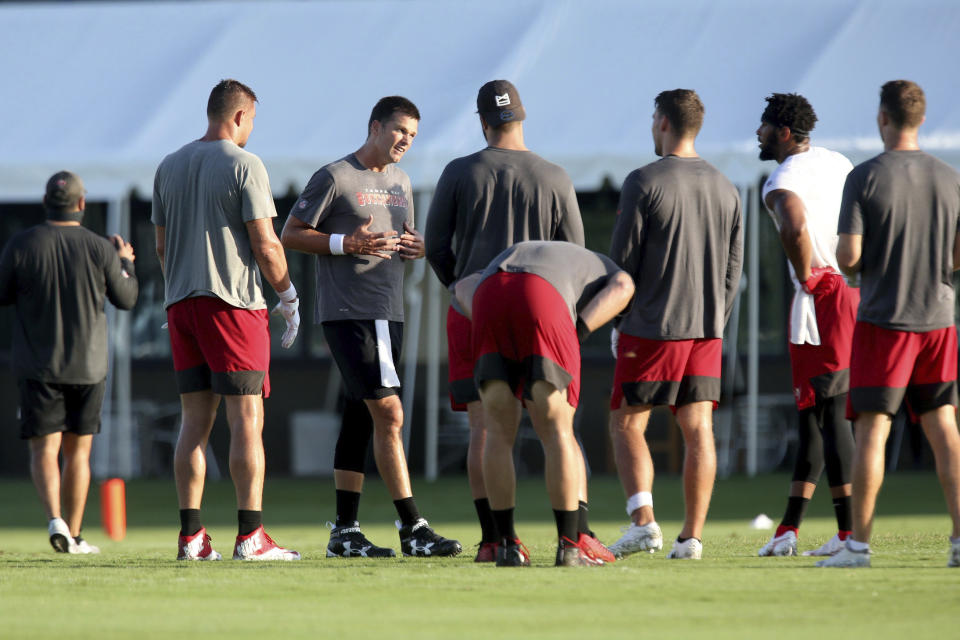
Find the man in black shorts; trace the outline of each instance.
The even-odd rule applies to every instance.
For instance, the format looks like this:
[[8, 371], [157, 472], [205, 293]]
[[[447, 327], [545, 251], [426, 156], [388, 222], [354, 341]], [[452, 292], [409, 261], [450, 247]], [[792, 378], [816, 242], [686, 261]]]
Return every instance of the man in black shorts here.
[[[373, 109], [368, 124], [368, 136], [361, 149], [316, 171], [302, 192], [284, 226], [281, 239], [286, 248], [316, 254], [317, 302], [315, 321], [321, 325], [350, 397], [364, 401], [373, 419], [374, 454], [377, 466], [397, 508], [402, 553], [417, 556], [453, 556], [462, 550], [459, 542], [438, 536], [421, 516], [413, 497], [402, 441], [403, 411], [398, 393], [401, 385], [396, 367], [402, 342], [404, 261], [424, 257], [423, 236], [414, 229], [412, 192], [408, 176], [396, 166], [416, 136], [420, 115], [414, 103], [398, 95], [381, 99]], [[327, 549], [327, 556], [394, 556], [393, 549], [374, 546], [359, 529], [358, 512], [364, 478], [363, 465], [371, 433], [361, 423], [355, 428], [341, 428], [334, 461], [337, 496], [337, 517]]]
[[[15, 304], [13, 364], [19, 383], [21, 437], [29, 440], [32, 478], [47, 515], [50, 542], [57, 552], [89, 554], [100, 550], [86, 542], [81, 535], [83, 514], [90, 481], [89, 458], [93, 435], [99, 432], [108, 361], [105, 298], [121, 309], [132, 309], [138, 296], [133, 247], [116, 234], [108, 240], [81, 226], [86, 194], [79, 176], [63, 170], [49, 178], [43, 202], [47, 212], [47, 223], [35, 226], [12, 237], [0, 258], [0, 304]], [[64, 461], [62, 472], [57, 461], [62, 450]]]
[[[528, 240], [562, 240], [584, 246], [584, 232], [575, 191], [566, 171], [529, 150], [524, 143], [523, 124], [526, 114], [516, 87], [507, 80], [494, 80], [484, 84], [477, 94], [477, 109], [483, 134], [488, 146], [479, 152], [451, 161], [441, 175], [432, 199], [425, 232], [427, 258], [442, 283], [451, 290], [459, 279], [484, 269], [497, 254], [517, 242]], [[495, 561], [498, 536], [491, 513], [482, 470], [482, 456], [486, 434], [479, 393], [473, 380], [474, 358], [471, 345], [471, 324], [453, 296], [447, 316], [449, 386], [452, 410], [467, 412], [470, 431], [467, 460], [468, 480], [481, 528], [482, 537], [475, 560], [479, 562]], [[585, 484], [581, 496], [582, 531], [588, 534]]]

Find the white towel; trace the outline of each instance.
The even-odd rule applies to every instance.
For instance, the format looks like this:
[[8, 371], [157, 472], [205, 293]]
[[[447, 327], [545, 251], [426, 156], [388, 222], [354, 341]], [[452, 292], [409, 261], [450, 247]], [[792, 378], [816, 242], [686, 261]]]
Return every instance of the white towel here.
[[790, 342], [797, 345], [804, 344], [819, 346], [821, 342], [816, 316], [814, 296], [806, 292], [801, 288], [797, 288], [791, 308], [790, 321]]
[[381, 376], [381, 385], [384, 387], [401, 387], [400, 382], [393, 359], [391, 340], [389, 329], [389, 325], [387, 320], [379, 319], [375, 321], [375, 326], [377, 338], [377, 347]]

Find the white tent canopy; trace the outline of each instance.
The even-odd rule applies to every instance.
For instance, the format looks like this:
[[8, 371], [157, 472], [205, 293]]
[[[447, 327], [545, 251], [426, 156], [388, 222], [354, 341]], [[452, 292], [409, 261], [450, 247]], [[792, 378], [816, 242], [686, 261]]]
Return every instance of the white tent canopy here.
[[114, 199], [134, 188], [149, 197], [155, 167], [165, 154], [204, 133], [206, 95], [219, 78], [235, 77], [254, 87], [260, 98], [257, 125], [248, 147], [264, 159], [276, 193], [302, 187], [315, 168], [360, 146], [371, 106], [381, 95], [403, 94], [418, 104], [423, 114], [419, 138], [402, 163], [417, 188], [430, 188], [449, 159], [477, 150], [483, 143], [475, 113], [476, 89], [487, 80], [504, 76], [517, 84], [527, 110], [526, 137], [532, 149], [567, 168], [577, 188], [594, 188], [608, 175], [617, 185], [629, 171], [653, 158], [648, 130], [653, 98], [663, 88], [696, 88], [708, 111], [698, 151], [738, 182], [752, 181], [763, 169], [756, 157], [755, 131], [766, 95], [773, 91], [797, 91], [809, 97], [820, 118], [813, 140], [861, 160], [880, 149], [874, 121], [879, 85], [901, 76], [918, 81], [928, 94], [929, 110], [921, 144], [960, 165], [960, 87], [949, 72], [949, 60], [960, 60], [960, 9], [948, 0], [812, 0], [778, 3], [738, 0], [678, 0], [668, 3], [601, 0], [488, 0], [484, 2], [370, 0], [357, 2], [270, 2], [62, 3], [0, 6], [0, 77], [4, 78], [0, 114], [0, 200], [37, 200], [48, 175], [67, 167], [84, 177], [92, 198]]

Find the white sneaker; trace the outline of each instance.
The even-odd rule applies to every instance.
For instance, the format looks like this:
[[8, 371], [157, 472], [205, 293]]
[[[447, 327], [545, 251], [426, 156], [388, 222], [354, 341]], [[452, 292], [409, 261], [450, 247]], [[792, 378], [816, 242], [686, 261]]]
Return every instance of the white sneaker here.
[[65, 521], [61, 518], [54, 518], [49, 521], [48, 528], [49, 539], [52, 547], [59, 553], [75, 553], [76, 544]]
[[816, 567], [850, 568], [871, 567], [871, 554], [869, 548], [862, 551], [852, 551], [846, 543], [843, 548], [839, 552], [816, 563]]
[[645, 551], [652, 553], [662, 549], [663, 544], [662, 533], [658, 524], [654, 521], [642, 526], [631, 524], [621, 529], [624, 533], [619, 539], [607, 548], [619, 559], [636, 552]]
[[804, 551], [802, 555], [805, 556], [833, 556], [840, 552], [844, 547], [844, 541], [840, 540], [839, 536], [836, 533], [834, 536], [817, 549]]
[[777, 556], [797, 556], [797, 534], [792, 530], [788, 530], [779, 536], [774, 535], [758, 552], [758, 556], [762, 557]]
[[79, 541], [75, 541], [74, 547], [70, 549], [69, 553], [80, 554], [99, 554], [100, 550], [98, 546], [91, 545], [84, 539], [80, 537]]
[[960, 539], [951, 543], [951, 548], [948, 556], [948, 560], [947, 567], [960, 567]]
[[702, 556], [702, 542], [694, 538], [689, 538], [683, 542], [675, 540], [672, 548], [667, 557], [669, 559], [694, 559], [699, 560]]

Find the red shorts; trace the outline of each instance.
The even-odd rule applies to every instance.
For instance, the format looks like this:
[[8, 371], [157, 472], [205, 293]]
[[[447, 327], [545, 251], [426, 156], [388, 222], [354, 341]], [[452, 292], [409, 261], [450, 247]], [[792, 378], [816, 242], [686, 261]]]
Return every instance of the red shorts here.
[[466, 411], [468, 403], [480, 400], [474, 378], [474, 370], [475, 362], [472, 345], [472, 323], [468, 318], [457, 311], [451, 306], [448, 311], [447, 318], [448, 360], [448, 372], [449, 392], [451, 407], [454, 411]]
[[793, 375], [793, 392], [798, 410], [803, 410], [814, 406], [818, 400], [834, 397], [847, 392], [849, 388], [850, 353], [860, 296], [859, 290], [848, 286], [840, 275], [830, 274], [822, 278], [813, 293], [818, 327], [821, 340], [821, 345], [788, 343]]
[[720, 375], [721, 371], [722, 340], [718, 338], [708, 338], [681, 340], [656, 340], [642, 338], [621, 333], [618, 342], [618, 354], [614, 376], [614, 385], [610, 403], [611, 410], [619, 409], [625, 399], [628, 406], [651, 405], [668, 405], [675, 407], [701, 401], [711, 401], [716, 409], [721, 391]]
[[179, 394], [210, 389], [215, 393], [226, 395], [261, 395], [268, 398], [270, 389], [268, 372], [270, 359], [270, 338], [268, 326], [268, 313], [267, 309], [249, 310], [236, 308], [215, 297], [199, 296], [181, 300], [167, 308], [168, 327]]
[[531, 385], [538, 380], [544, 380], [567, 394], [567, 402], [575, 408], [578, 403], [580, 384], [580, 346], [567, 303], [552, 285], [544, 279], [533, 274], [500, 272], [485, 279], [475, 293], [473, 300], [473, 347], [476, 355], [475, 379], [478, 389], [487, 380], [502, 380], [508, 383], [518, 398], [530, 398]]
[[957, 406], [957, 335], [955, 326], [924, 332], [914, 332], [893, 330], [858, 321], [854, 330], [850, 375], [850, 391], [847, 404], [847, 417], [853, 421], [859, 412], [879, 412], [894, 415], [904, 399], [914, 421], [927, 412], [945, 405]]

